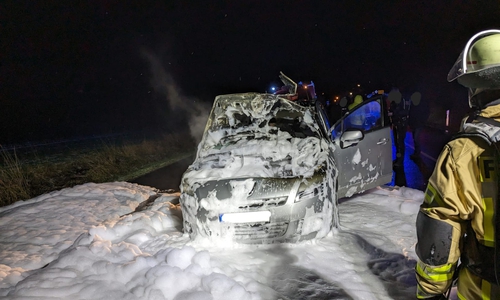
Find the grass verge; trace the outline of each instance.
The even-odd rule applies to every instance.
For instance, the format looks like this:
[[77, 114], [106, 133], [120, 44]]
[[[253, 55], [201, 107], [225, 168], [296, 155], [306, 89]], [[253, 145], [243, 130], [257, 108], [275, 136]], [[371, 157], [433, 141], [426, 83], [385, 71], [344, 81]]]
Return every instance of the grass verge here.
[[96, 182], [94, 183], [130, 180], [167, 165], [180, 159], [193, 154], [195, 150], [195, 143], [187, 140], [183, 134], [172, 134], [153, 140], [144, 140], [140, 142], [119, 143], [103, 142], [100, 146], [89, 149], [74, 149], [59, 153], [56, 157], [31, 155], [29, 159], [20, 157], [15, 151], [0, 150], [0, 206], [7, 206], [17, 201], [29, 199], [48, 192], [89, 182]]

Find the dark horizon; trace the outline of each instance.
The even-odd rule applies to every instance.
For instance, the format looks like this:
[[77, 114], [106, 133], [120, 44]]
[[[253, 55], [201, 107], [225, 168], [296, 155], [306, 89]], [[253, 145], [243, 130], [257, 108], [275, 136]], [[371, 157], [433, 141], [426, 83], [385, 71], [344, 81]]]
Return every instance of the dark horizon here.
[[395, 85], [420, 91], [424, 97], [448, 109], [467, 108], [467, 93], [463, 87], [446, 81], [446, 75], [468, 39], [477, 31], [496, 27], [500, 6], [496, 0], [467, 3], [456, 0], [443, 3], [436, 1], [389, 1], [382, 5], [369, 1], [355, 2], [346, 0], [328, 4], [323, 1], [292, 2], [282, 6], [275, 1], [255, 1], [232, 4], [221, 1], [207, 3], [197, 2], [147, 1], [140, 4], [125, 5], [117, 1], [92, 1], [84, 3], [7, 1], [0, 4], [4, 11], [3, 36], [0, 57], [0, 108], [2, 112], [0, 144], [5, 144], [113, 132], [149, 130], [169, 131], [185, 125], [192, 112], [202, 115], [217, 94], [253, 91], [264, 92], [279, 81], [280, 70], [296, 81], [314, 81], [318, 93], [333, 97], [361, 84], [367, 94], [375, 89], [389, 89]]

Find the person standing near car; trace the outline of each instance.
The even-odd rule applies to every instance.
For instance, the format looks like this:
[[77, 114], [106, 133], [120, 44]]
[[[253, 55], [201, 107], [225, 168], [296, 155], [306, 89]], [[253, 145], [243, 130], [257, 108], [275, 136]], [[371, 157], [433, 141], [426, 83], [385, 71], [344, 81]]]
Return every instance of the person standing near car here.
[[410, 106], [409, 101], [405, 100], [399, 88], [394, 88], [389, 92], [388, 98], [390, 105], [390, 113], [392, 125], [393, 132], [394, 142], [396, 149], [396, 159], [393, 163], [395, 168], [399, 168], [403, 166], [404, 159], [405, 153], [405, 140], [407, 131], [408, 123], [408, 118]]
[[418, 260], [415, 270], [417, 282], [416, 299], [445, 299], [456, 278], [458, 299], [500, 299], [500, 183], [498, 175], [500, 159], [500, 30], [487, 30], [478, 33], [471, 37], [448, 75], [448, 81], [457, 81], [469, 90], [469, 105], [473, 111], [459, 134], [444, 147], [438, 159], [433, 173], [429, 180], [424, 199], [416, 220], [417, 243], [415, 248]]
[[348, 106], [348, 110], [351, 111], [356, 107], [363, 102], [363, 96], [359, 94], [355, 96], [353, 102]]
[[421, 158], [420, 156], [421, 152], [421, 144], [420, 137], [430, 113], [429, 107], [427, 102], [425, 99], [423, 100], [420, 92], [414, 92], [411, 96], [411, 104], [409, 114], [409, 126], [412, 132], [413, 141], [414, 145], [414, 151], [410, 158], [415, 161]]

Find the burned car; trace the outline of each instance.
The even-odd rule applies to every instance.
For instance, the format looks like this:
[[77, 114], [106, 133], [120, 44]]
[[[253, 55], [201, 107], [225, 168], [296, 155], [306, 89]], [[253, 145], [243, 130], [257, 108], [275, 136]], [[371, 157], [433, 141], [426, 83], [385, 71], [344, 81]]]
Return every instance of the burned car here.
[[[260, 93], [247, 93], [216, 96], [195, 160], [182, 175], [180, 201], [184, 223], [184, 230], [191, 238], [202, 237], [228, 239], [244, 243], [260, 243], [291, 242], [324, 237], [332, 228], [339, 226], [337, 199], [390, 181], [392, 176], [392, 167], [389, 175], [378, 173], [381, 169], [381, 157], [363, 158], [360, 151], [346, 151], [350, 157], [341, 157], [343, 149], [356, 148], [375, 130], [366, 128], [356, 129], [340, 120], [332, 127], [319, 101], [313, 105], [301, 105], [291, 99], [296, 89], [291, 80], [282, 74], [282, 81], [292, 83], [289, 96]], [[387, 139], [390, 158], [388, 163], [392, 162], [390, 131]], [[357, 173], [364, 167], [370, 178]], [[381, 144], [374, 143], [373, 152], [380, 151]], [[385, 127], [382, 120], [380, 126]]]

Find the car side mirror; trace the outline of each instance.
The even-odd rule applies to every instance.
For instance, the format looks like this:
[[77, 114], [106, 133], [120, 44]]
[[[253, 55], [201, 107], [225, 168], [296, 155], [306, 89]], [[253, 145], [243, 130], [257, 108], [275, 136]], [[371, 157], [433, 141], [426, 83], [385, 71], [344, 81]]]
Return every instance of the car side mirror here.
[[359, 143], [364, 137], [364, 135], [362, 131], [358, 130], [349, 130], [344, 132], [341, 136], [340, 141], [340, 145], [342, 149], [347, 148], [351, 146], [353, 146]]

